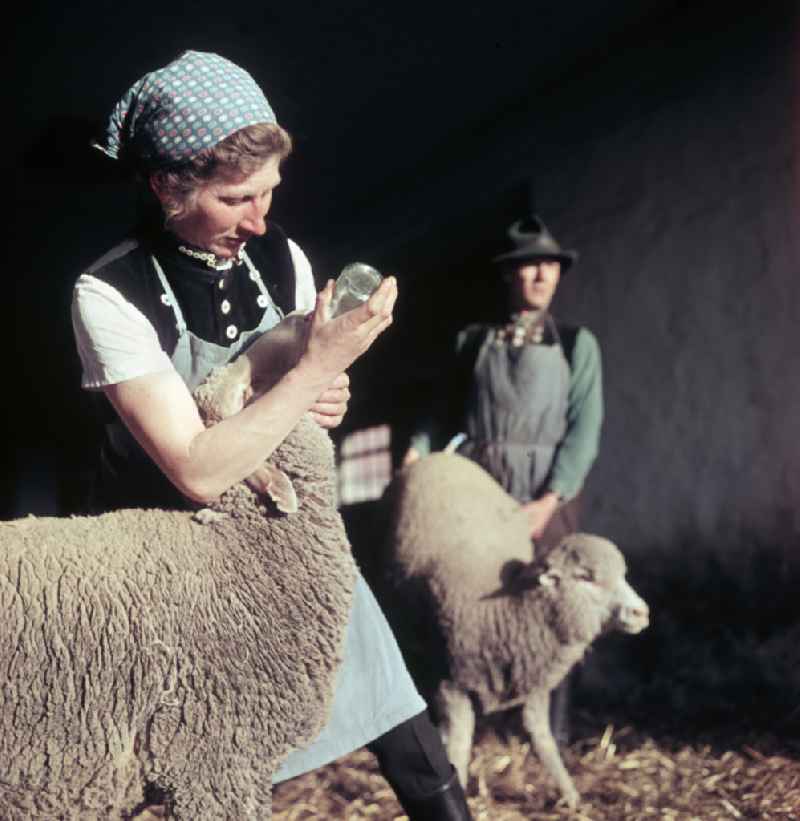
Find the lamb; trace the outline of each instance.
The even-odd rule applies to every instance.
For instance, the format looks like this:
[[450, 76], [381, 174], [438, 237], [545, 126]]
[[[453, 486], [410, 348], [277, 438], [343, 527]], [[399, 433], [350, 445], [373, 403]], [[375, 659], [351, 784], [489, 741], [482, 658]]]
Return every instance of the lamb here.
[[[0, 668], [0, 819], [129, 819], [149, 803], [148, 797], [167, 795], [175, 820], [271, 818], [271, 776], [289, 752], [313, 739], [327, 720], [357, 573], [336, 501], [333, 446], [328, 435], [306, 415], [273, 454], [263, 473], [228, 490], [209, 511], [122, 510], [95, 517], [27, 518], [0, 524]], [[240, 408], [256, 383], [253, 347], [247, 356], [215, 372], [196, 394], [200, 409], [211, 422]], [[287, 516], [251, 487], [271, 489], [279, 507], [297, 512]]]
[[600, 633], [613, 629], [636, 634], [649, 624], [648, 606], [625, 581], [626, 563], [617, 547], [602, 537], [580, 533], [568, 537], [546, 555], [534, 557], [525, 519], [518, 504], [480, 467], [456, 453], [435, 453], [399, 471], [383, 497], [390, 528], [387, 543], [390, 584], [385, 604], [412, 672], [425, 671], [417, 683], [424, 692], [430, 693], [448, 753], [465, 787], [475, 724], [474, 697], [485, 714], [522, 705], [523, 723], [542, 762], [571, 808], [576, 806], [580, 797], [564, 766], [549, 724], [549, 696]]

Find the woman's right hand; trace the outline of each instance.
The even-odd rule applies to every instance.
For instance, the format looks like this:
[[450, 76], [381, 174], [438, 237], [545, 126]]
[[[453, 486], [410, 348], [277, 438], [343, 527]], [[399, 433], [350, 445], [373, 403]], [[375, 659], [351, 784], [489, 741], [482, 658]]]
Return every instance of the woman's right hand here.
[[397, 285], [395, 277], [390, 276], [385, 278], [367, 302], [335, 318], [330, 318], [330, 306], [333, 295], [334, 282], [330, 280], [318, 295], [315, 311], [310, 316], [306, 344], [296, 369], [310, 380], [319, 383], [321, 391], [325, 389], [360, 356], [368, 350], [378, 336], [391, 325], [393, 308], [397, 297]]

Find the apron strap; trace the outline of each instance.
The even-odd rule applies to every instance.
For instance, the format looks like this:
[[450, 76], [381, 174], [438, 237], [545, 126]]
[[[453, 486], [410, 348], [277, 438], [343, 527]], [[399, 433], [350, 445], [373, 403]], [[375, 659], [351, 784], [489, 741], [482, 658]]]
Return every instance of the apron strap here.
[[164, 292], [161, 297], [161, 301], [172, 308], [176, 323], [176, 327], [179, 339], [186, 331], [187, 327], [184, 317], [174, 293], [169, 284], [161, 266], [155, 256], [151, 254], [151, 259]]
[[274, 307], [280, 319], [283, 319], [285, 315], [283, 310], [271, 297], [263, 282], [262, 277], [245, 250], [242, 250], [242, 257], [248, 269], [250, 279], [255, 282], [260, 292], [260, 295], [257, 300], [259, 307], [266, 308], [270, 303]]

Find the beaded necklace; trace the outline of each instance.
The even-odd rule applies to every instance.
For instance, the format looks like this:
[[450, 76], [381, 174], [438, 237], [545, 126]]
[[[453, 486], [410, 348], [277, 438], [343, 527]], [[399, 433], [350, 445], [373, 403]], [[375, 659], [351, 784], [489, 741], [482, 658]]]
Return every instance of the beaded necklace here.
[[235, 258], [230, 258], [220, 259], [212, 252], [192, 249], [180, 243], [177, 248], [180, 252], [192, 258], [202, 261], [210, 268], [217, 271], [223, 271], [228, 270], [235, 264], [237, 265], [243, 263], [244, 244], [241, 245]]

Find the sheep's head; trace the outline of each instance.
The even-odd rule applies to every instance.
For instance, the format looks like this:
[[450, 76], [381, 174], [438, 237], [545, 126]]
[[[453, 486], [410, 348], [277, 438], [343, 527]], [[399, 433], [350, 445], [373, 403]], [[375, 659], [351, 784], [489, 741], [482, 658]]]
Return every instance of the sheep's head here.
[[649, 609], [647, 604], [634, 590], [626, 580], [626, 563], [619, 549], [609, 540], [589, 534], [579, 533], [567, 537], [556, 547], [544, 556], [539, 566], [538, 583], [552, 592], [552, 597], [567, 604], [566, 627], [582, 625], [596, 621], [596, 628], [590, 628], [590, 633], [614, 629], [633, 634], [640, 632], [649, 625]]
[[[296, 362], [302, 349], [307, 331], [306, 316], [293, 313], [272, 329], [262, 335], [233, 362], [213, 370], [194, 392], [194, 397], [204, 423], [209, 426], [237, 413], [262, 393], [272, 387]], [[332, 447], [328, 435], [315, 425], [305, 426], [305, 445], [294, 442], [283, 444], [276, 449], [275, 459], [270, 458], [244, 481], [259, 495], [271, 498], [278, 510], [287, 513], [296, 513], [299, 504], [293, 481], [275, 462], [307, 466], [312, 474], [318, 466], [323, 466], [323, 475], [305, 478], [325, 478], [333, 469]], [[291, 449], [291, 459], [280, 459], [281, 451]], [[308, 451], [307, 457], [297, 451], [304, 446]]]

